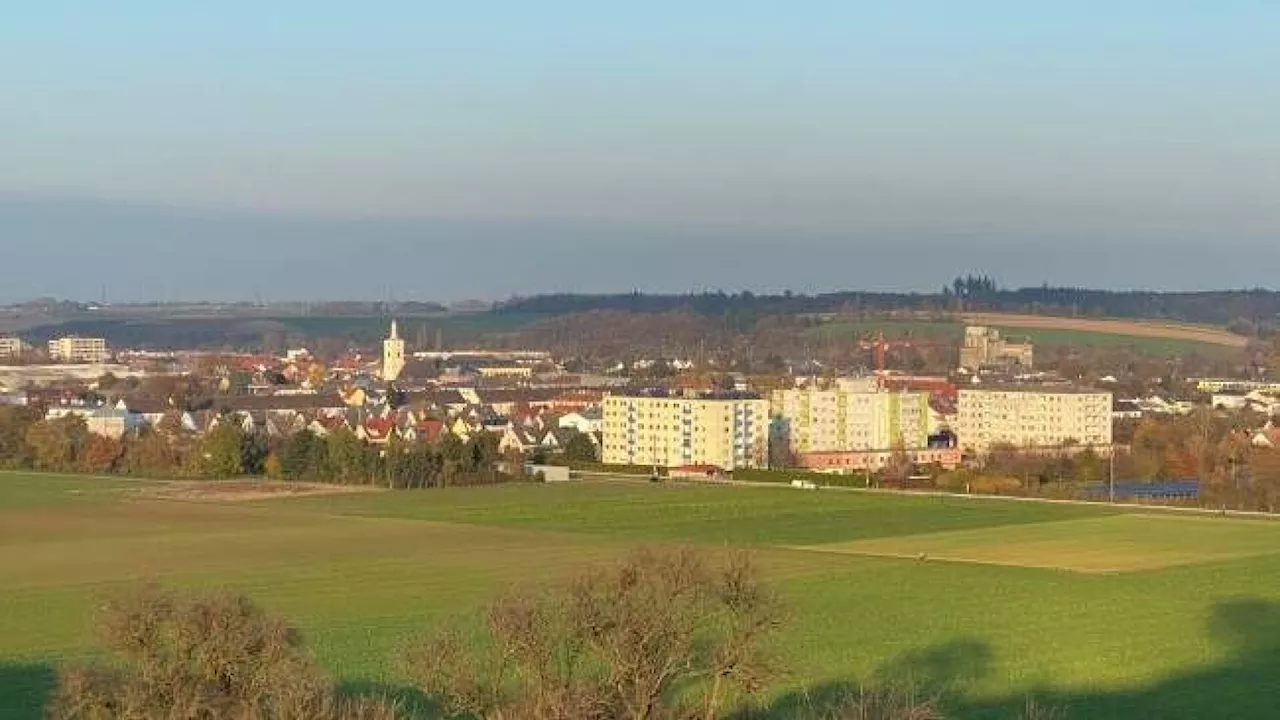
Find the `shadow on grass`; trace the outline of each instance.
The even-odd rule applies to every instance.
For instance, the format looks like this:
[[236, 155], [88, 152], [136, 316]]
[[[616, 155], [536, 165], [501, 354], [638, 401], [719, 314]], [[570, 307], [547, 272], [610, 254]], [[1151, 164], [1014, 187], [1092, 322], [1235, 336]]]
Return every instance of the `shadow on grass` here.
[[445, 716], [441, 704], [433, 698], [412, 687], [362, 680], [340, 681], [336, 687], [339, 694], [345, 696], [363, 696], [381, 698], [393, 701], [408, 718], [439, 718]]
[[56, 680], [55, 670], [51, 666], [34, 664], [14, 664], [0, 663], [0, 717], [12, 720], [38, 720], [44, 716], [44, 708], [55, 686]]
[[944, 708], [958, 703], [970, 685], [986, 677], [990, 672], [992, 653], [987, 643], [972, 639], [962, 639], [934, 647], [911, 651], [887, 663], [866, 681], [838, 680], [802, 688], [780, 696], [767, 706], [743, 711], [734, 716], [736, 720], [798, 718], [836, 718], [845, 716], [837, 712], [859, 698], [865, 700], [873, 695], [882, 703], [914, 704], [925, 703]]
[[[1280, 717], [1280, 604], [1252, 599], [1242, 599], [1216, 605], [1209, 620], [1211, 635], [1231, 649], [1231, 656], [1221, 663], [1172, 676], [1158, 683], [1128, 691], [1104, 693], [1073, 693], [1047, 689], [1031, 693], [1041, 704], [1061, 708], [1068, 718], [1108, 719], [1115, 718], [1160, 718], [1164, 720], [1216, 718], [1259, 718]], [[1023, 707], [1024, 697], [986, 704], [957, 705], [953, 714], [965, 718], [1011, 718]], [[1180, 628], [1171, 623], [1169, 633], [1180, 633]]]
[[[989, 646], [976, 640], [962, 640], [905, 654], [887, 663], [865, 681], [832, 681], [782, 695], [768, 705], [733, 715], [739, 720], [762, 718], [833, 717], [827, 713], [869, 688], [886, 689], [919, 701], [930, 701], [950, 718], [1019, 719], [1029, 696], [1040, 706], [1059, 709], [1059, 718], [1098, 720], [1148, 718], [1199, 720], [1203, 718], [1280, 718], [1280, 603], [1243, 598], [1214, 606], [1208, 625], [1213, 637], [1231, 650], [1227, 659], [1217, 664], [1180, 673], [1155, 684], [1123, 691], [1088, 693], [1041, 687], [1025, 694], [992, 700], [974, 701], [966, 697], [969, 687], [990, 675], [993, 656]], [[57, 682], [54, 669], [46, 664], [0, 664], [0, 719], [38, 720]], [[347, 681], [338, 686], [343, 695], [367, 694], [397, 700], [407, 715], [416, 718], [440, 718], [440, 707], [427, 696], [408, 687], [364, 681]], [[1184, 632], [1183, 628], [1171, 623], [1169, 633]]]
[[[1050, 717], [1074, 720], [1126, 720], [1140, 718], [1201, 720], [1205, 718], [1280, 718], [1280, 603], [1245, 598], [1215, 605], [1208, 621], [1211, 636], [1229, 650], [1228, 659], [1213, 665], [1186, 671], [1156, 683], [1127, 690], [1107, 692], [1074, 692], [1048, 687], [993, 700], [974, 700], [966, 696], [967, 687], [989, 675], [992, 656], [989, 647], [978, 641], [961, 641], [909, 653], [887, 664], [864, 682], [836, 681], [806, 688], [779, 698], [769, 706], [740, 716], [746, 718], [842, 717], [831, 713], [840, 705], [870, 690], [932, 704], [950, 718], [1021, 719], [1030, 699], [1039, 707], [1057, 711]], [[1171, 623], [1169, 633], [1184, 632], [1183, 628]]]

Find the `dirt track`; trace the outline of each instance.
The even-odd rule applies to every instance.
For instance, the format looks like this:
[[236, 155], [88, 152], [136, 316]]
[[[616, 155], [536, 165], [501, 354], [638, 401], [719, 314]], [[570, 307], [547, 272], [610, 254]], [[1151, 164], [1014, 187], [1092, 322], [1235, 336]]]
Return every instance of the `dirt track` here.
[[1249, 338], [1225, 330], [1212, 327], [1154, 321], [1074, 318], [994, 313], [965, 313], [960, 316], [965, 323], [1003, 327], [1090, 332], [1130, 336], [1190, 341], [1235, 348], [1245, 348]]
[[367, 486], [293, 482], [231, 481], [173, 481], [152, 487], [148, 487], [138, 492], [141, 496], [168, 499], [212, 501], [222, 502], [253, 501], [281, 497], [294, 497], [369, 492], [380, 492], [382, 488]]

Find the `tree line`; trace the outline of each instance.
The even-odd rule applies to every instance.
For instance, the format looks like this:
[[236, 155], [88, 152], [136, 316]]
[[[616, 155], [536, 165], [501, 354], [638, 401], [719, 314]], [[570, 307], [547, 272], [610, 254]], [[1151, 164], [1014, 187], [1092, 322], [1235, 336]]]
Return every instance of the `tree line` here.
[[852, 307], [870, 311], [912, 310], [921, 311], [953, 310], [1009, 312], [1056, 315], [1159, 319], [1237, 327], [1241, 331], [1273, 332], [1280, 312], [1280, 292], [1262, 289], [1191, 292], [1117, 291], [1043, 285], [1038, 287], [1002, 288], [992, 277], [967, 274], [933, 292], [912, 293], [847, 291], [811, 295], [794, 293], [768, 294], [711, 292], [680, 294], [555, 294], [514, 298], [497, 305], [491, 313], [502, 315], [559, 315], [609, 310], [643, 313], [690, 312], [697, 315], [741, 318], [742, 323], [773, 315], [840, 313]]
[[345, 427], [322, 436], [305, 429], [285, 436], [271, 436], [259, 429], [246, 430], [236, 416], [229, 415], [202, 435], [184, 430], [170, 417], [156, 427], [127, 432], [118, 439], [91, 432], [83, 418], [75, 414], [48, 420], [32, 407], [0, 406], [0, 468], [166, 478], [231, 478], [243, 476], [265, 476], [278, 480], [385, 486], [393, 488], [417, 488], [498, 483], [513, 478], [501, 469], [497, 437], [485, 432], [465, 441], [445, 432], [437, 442], [392, 440], [381, 447], [369, 444]]

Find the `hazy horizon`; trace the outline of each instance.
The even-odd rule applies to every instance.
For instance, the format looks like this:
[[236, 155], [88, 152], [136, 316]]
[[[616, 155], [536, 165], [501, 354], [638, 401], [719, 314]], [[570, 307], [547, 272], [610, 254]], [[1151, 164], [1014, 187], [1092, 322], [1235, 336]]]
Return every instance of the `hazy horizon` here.
[[0, 65], [10, 68], [0, 122], [0, 255], [9, 270], [0, 302], [44, 296], [124, 301], [367, 298], [491, 300], [543, 292], [933, 290], [960, 273], [987, 273], [1007, 286], [1049, 285], [1154, 289], [1273, 287], [1280, 252], [1280, 98], [1269, 70], [1280, 65], [1280, 5], [1242, 0], [1205, 5], [1150, 2], [1048, 6], [1001, 0], [967, 3], [672, 3], [619, 6], [567, 1], [444, 5], [393, 0], [348, 6], [238, 0], [198, 7], [128, 0], [94, 12], [55, 0], [8, 9]]

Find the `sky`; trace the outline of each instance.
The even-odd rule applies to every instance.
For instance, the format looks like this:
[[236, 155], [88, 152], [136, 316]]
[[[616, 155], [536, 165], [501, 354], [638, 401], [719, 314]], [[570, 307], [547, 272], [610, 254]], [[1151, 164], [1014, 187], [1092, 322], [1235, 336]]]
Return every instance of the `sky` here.
[[1170, 289], [1274, 287], [1280, 242], [1280, 2], [1187, 0], [1042, 3], [1003, 0], [606, 2], [226, 0], [214, 3], [40, 1], [7, 6], [0, 32], [0, 202], [0, 302], [42, 295], [115, 299], [497, 298], [548, 291], [934, 289], [961, 272], [986, 272], [1007, 285], [1049, 284]]

